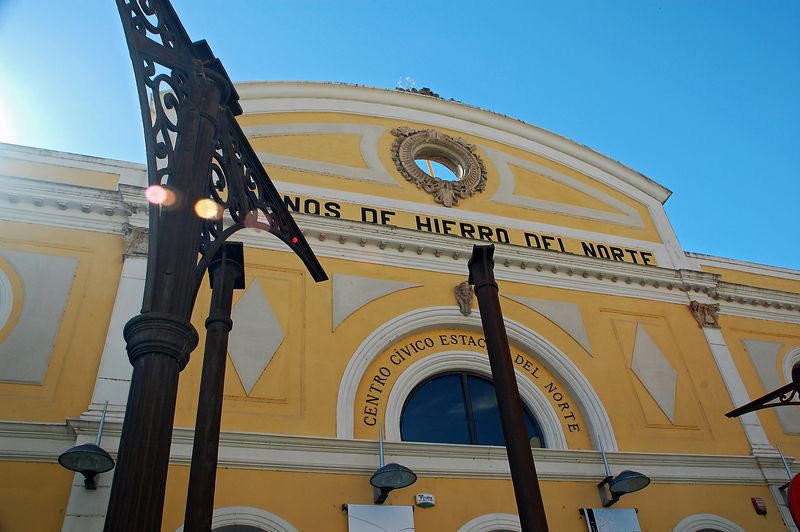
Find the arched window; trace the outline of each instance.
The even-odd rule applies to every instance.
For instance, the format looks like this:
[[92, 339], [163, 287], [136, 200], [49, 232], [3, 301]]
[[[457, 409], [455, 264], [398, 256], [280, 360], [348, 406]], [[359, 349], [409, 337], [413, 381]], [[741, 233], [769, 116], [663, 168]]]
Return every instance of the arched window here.
[[[424, 381], [413, 390], [404, 405], [400, 420], [401, 440], [408, 441], [460, 444], [487, 445], [505, 445], [495, 393], [492, 382], [484, 377], [465, 372], [440, 374]], [[535, 419], [527, 409], [523, 407], [523, 417], [532, 447], [545, 447], [541, 431]]]

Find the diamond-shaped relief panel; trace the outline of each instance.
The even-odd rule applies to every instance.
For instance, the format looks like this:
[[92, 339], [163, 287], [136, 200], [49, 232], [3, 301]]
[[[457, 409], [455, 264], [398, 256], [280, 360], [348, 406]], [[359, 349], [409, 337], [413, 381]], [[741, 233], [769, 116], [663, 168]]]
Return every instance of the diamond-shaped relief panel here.
[[676, 371], [646, 331], [640, 322], [637, 329], [633, 355], [631, 363], [631, 369], [671, 422], [675, 423], [675, 410], [677, 375]]
[[236, 371], [247, 395], [249, 395], [285, 338], [285, 334], [259, 281], [255, 280], [247, 289], [238, 302], [232, 314], [234, 326], [229, 339], [228, 351]]

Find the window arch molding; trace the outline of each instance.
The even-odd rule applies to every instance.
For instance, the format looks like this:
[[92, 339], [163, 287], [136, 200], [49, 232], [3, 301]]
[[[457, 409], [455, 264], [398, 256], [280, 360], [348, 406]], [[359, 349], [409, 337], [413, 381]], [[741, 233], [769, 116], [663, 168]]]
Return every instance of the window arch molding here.
[[[384, 421], [385, 436], [387, 441], [401, 441], [400, 424], [403, 408], [409, 396], [418, 384], [437, 375], [452, 371], [466, 371], [491, 379], [491, 370], [488, 358], [485, 354], [466, 351], [452, 351], [433, 354], [416, 361], [403, 371], [394, 384], [387, 400]], [[520, 372], [515, 370], [519, 390], [521, 398], [537, 421], [547, 448], [558, 449], [568, 449], [567, 442], [559, 419], [544, 393]]]
[[[258, 528], [267, 532], [299, 532], [296, 528], [287, 521], [280, 517], [268, 511], [258, 508], [242, 506], [230, 507], [217, 508], [213, 510], [212, 529], [232, 525], [244, 525]], [[175, 532], [184, 532], [184, 527], [180, 526]]]
[[[336, 408], [337, 438], [352, 439], [354, 432], [354, 412], [357, 388], [371, 362], [400, 338], [418, 332], [434, 328], [451, 326], [465, 330], [480, 332], [482, 328], [479, 312], [474, 311], [470, 316], [463, 316], [457, 307], [442, 306], [416, 309], [395, 317], [376, 328], [359, 346], [351, 357], [341, 379]], [[586, 378], [572, 361], [549, 341], [516, 321], [505, 318], [504, 322], [509, 338], [527, 352], [536, 353], [537, 357], [572, 394], [588, 426], [593, 445], [599, 449], [598, 441], [611, 453], [619, 450], [609, 417], [599, 397]]]
[[800, 362], [800, 347], [795, 347], [797, 348], [790, 349], [783, 357], [782, 365], [783, 369], [783, 376], [787, 384], [792, 382], [792, 368]]
[[746, 532], [734, 522], [714, 514], [695, 514], [687, 517], [682, 520], [674, 527], [673, 532], [698, 532], [707, 529], [715, 529], [721, 532]]
[[477, 517], [469, 521], [460, 527], [456, 532], [491, 532], [501, 530], [511, 532], [521, 532], [521, 524], [518, 516], [514, 514], [497, 513], [485, 514]]

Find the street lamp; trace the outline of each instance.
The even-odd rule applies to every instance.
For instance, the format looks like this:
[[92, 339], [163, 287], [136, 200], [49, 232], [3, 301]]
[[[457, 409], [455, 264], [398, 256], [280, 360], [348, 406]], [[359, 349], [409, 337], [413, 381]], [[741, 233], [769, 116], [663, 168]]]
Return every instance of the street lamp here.
[[379, 460], [380, 466], [370, 479], [370, 483], [373, 487], [374, 497], [374, 504], [383, 504], [391, 491], [412, 485], [417, 479], [417, 475], [407, 467], [396, 463], [385, 464], [384, 457], [382, 427], [379, 427]]
[[328, 278], [282, 200], [253, 149], [234, 117], [242, 113], [237, 93], [222, 64], [205, 41], [192, 42], [168, 0], [116, 0], [135, 75], [146, 145], [149, 188], [156, 187], [149, 210], [148, 255], [142, 313], [129, 321], [124, 329], [127, 351], [133, 370], [105, 527], [109, 531], [159, 530], [161, 522], [179, 375], [198, 342], [198, 335], [190, 321], [198, 289], [210, 263], [229, 237], [263, 215], [267, 229], [298, 255], [316, 282]]
[[630, 470], [624, 470], [616, 476], [612, 476], [603, 445], [600, 442], [601, 454], [606, 474], [605, 478], [598, 484], [598, 489], [603, 507], [609, 507], [616, 503], [624, 495], [638, 491], [650, 485], [651, 479], [645, 475], [639, 472]]
[[95, 443], [87, 443], [70, 448], [59, 456], [58, 461], [60, 465], [72, 471], [79, 472], [84, 476], [84, 485], [86, 489], [96, 490], [96, 475], [109, 471], [114, 468], [114, 461], [108, 452], [103, 449], [99, 446], [101, 439], [108, 405], [107, 401], [101, 416]]

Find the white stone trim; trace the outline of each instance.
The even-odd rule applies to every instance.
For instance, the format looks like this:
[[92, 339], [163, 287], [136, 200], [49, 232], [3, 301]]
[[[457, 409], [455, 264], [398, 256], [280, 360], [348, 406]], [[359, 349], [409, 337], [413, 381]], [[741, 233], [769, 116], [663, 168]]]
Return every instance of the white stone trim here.
[[5, 143], [0, 143], [0, 157], [85, 170], [103, 173], [117, 174], [121, 177], [119, 182], [146, 185], [146, 165], [138, 163], [96, 157], [45, 149]]
[[[623, 165], [572, 141], [526, 123], [476, 108], [435, 98], [409, 94], [397, 91], [339, 84], [304, 82], [262, 82], [236, 85], [245, 114], [299, 112], [330, 112], [382, 117], [425, 124], [459, 131], [494, 141], [544, 157], [597, 180], [631, 197], [645, 205], [653, 212], [663, 211], [663, 204], [671, 193], [668, 189]], [[697, 264], [684, 253], [670, 223], [664, 215], [652, 217], [660, 239], [670, 247], [666, 257], [660, 258], [662, 265], [680, 268], [692, 268]]]
[[[671, 192], [654, 181], [631, 169], [584, 146], [558, 135], [515, 119], [467, 105], [436, 98], [409, 94], [400, 91], [336, 83], [284, 81], [237, 83], [236, 87], [245, 114], [272, 112], [312, 112], [317, 111], [352, 112], [354, 107], [356, 114], [403, 119], [451, 128], [494, 140], [548, 156], [556, 154], [572, 159], [576, 170], [586, 173], [588, 167], [593, 174], [604, 174], [608, 177], [613, 176], [616, 185], [624, 183], [661, 203], [665, 202]], [[440, 117], [434, 122], [430, 119]]]
[[[220, 527], [232, 525], [243, 525], [255, 527], [268, 532], [297, 532], [297, 528], [284, 519], [268, 511], [259, 508], [240, 506], [235, 507], [228, 507], [218, 508], [213, 510], [212, 524], [212, 530]], [[184, 532], [184, 527], [182, 526], [176, 529], [176, 532]]]
[[[743, 381], [720, 329], [704, 327], [703, 331], [712, 354], [729, 394], [733, 407], [738, 407], [751, 401]], [[756, 413], [752, 412], [738, 416], [754, 455], [772, 455], [776, 454]]]
[[[377, 442], [370, 440], [345, 440], [329, 437], [295, 436], [223, 431], [220, 437], [219, 467], [237, 469], [369, 475], [374, 472], [377, 464]], [[606, 455], [613, 471], [628, 469], [641, 471], [658, 483], [741, 484], [763, 486], [767, 483], [780, 485], [786, 482], [786, 472], [778, 455], [766, 457], [662, 453], [610, 452]], [[503, 447], [399, 442], [385, 442], [386, 460], [402, 463], [420, 475], [447, 478], [510, 479], [506, 451]], [[0, 460], [53, 463], [63, 451], [75, 445], [95, 441], [99, 420], [71, 419], [67, 424], [0, 421]], [[540, 479], [597, 483], [603, 472], [601, 453], [596, 451], [533, 449]], [[170, 464], [186, 466], [190, 464], [194, 433], [192, 429], [177, 427], [173, 433]], [[116, 457], [122, 424], [116, 421], [106, 421], [101, 446]], [[112, 474], [102, 474], [99, 488], [110, 486]], [[800, 471], [800, 464], [787, 457], [794, 474]], [[85, 492], [77, 475], [75, 485]]]
[[0, 331], [4, 328], [12, 312], [14, 304], [14, 292], [9, 278], [5, 272], [0, 268]]
[[[432, 354], [413, 363], [401, 373], [393, 386], [386, 403], [384, 422], [385, 437], [387, 441], [401, 441], [400, 426], [402, 410], [409, 395], [418, 384], [436, 375], [450, 371], [465, 371], [474, 373], [491, 379], [491, 369], [488, 357], [484, 353], [461, 351], [452, 351]], [[559, 417], [553, 409], [544, 393], [527, 377], [521, 372], [515, 370], [521, 400], [535, 417], [542, 432], [543, 443], [546, 448], [567, 450], [568, 446]]]
[[788, 384], [788, 383], [792, 382], [792, 369], [800, 360], [800, 347], [796, 347], [789, 350], [783, 355], [782, 364], [784, 382]]
[[800, 282], [800, 270], [775, 266], [761, 264], [745, 261], [691, 252], [687, 252], [686, 255], [697, 260], [700, 265], [720, 268], [766, 276], [791, 280]]
[[302, 170], [329, 175], [399, 187], [399, 183], [386, 169], [379, 158], [378, 143], [381, 134], [388, 128], [381, 126], [374, 126], [363, 124], [331, 123], [303, 123], [244, 126], [243, 131], [248, 138], [284, 135], [340, 134], [360, 136], [360, 153], [368, 168], [361, 168], [319, 161], [311, 158], [306, 159], [281, 155], [268, 152], [257, 152], [259, 159], [268, 165]]
[[98, 417], [108, 400], [108, 419], [121, 421], [124, 417], [132, 372], [132, 366], [129, 361], [123, 336], [123, 330], [126, 323], [140, 312], [144, 290], [147, 261], [147, 257], [129, 256], [124, 259], [116, 296], [108, 328], [91, 402], [83, 416]]
[[518, 516], [514, 514], [498, 513], [492, 513], [479, 516], [469, 521], [460, 527], [456, 532], [493, 532], [499, 530], [513, 532], [522, 532], [521, 524]]
[[[612, 242], [617, 245], [652, 251], [659, 264], [665, 267], [674, 264], [674, 260], [663, 244], [646, 240], [619, 236], [587, 230], [486, 213], [463, 210], [454, 211], [453, 209], [436, 204], [425, 204], [389, 197], [383, 197], [344, 190], [331, 189], [283, 181], [273, 182], [282, 194], [293, 194], [325, 200], [334, 200], [357, 205], [368, 205], [389, 210], [440, 218], [455, 219], [462, 221], [524, 231], [553, 234], [574, 239], [608, 243]], [[675, 268], [686, 267], [682, 260]], [[434, 236], [434, 233], [421, 233]], [[557, 206], [561, 210], [561, 203]]]
[[[337, 437], [347, 439], [352, 438], [354, 429], [354, 411], [357, 389], [369, 364], [396, 340], [412, 333], [435, 327], [455, 326], [467, 330], [482, 331], [479, 313], [474, 311], [470, 316], [463, 316], [456, 307], [428, 307], [414, 310], [394, 318], [381, 325], [367, 337], [352, 355], [341, 379], [337, 403]], [[588, 427], [592, 444], [597, 446], [600, 441], [606, 450], [613, 451], [619, 450], [609, 417], [600, 399], [589, 382], [571, 360], [547, 340], [517, 322], [506, 318], [505, 323], [509, 339], [519, 345], [523, 350], [536, 356], [569, 391], [581, 412]]]
[[673, 532], [697, 532], [702, 530], [711, 528], [719, 530], [722, 532], [745, 532], [745, 530], [732, 521], [714, 514], [694, 514], [683, 519], [673, 528]]
[[[609, 222], [631, 227], [643, 228], [644, 224], [639, 212], [634, 208], [598, 189], [563, 173], [493, 148], [481, 145], [481, 150], [485, 152], [498, 170], [499, 185], [491, 202], [562, 214], [588, 219]], [[525, 196], [515, 195], [516, 179], [510, 167], [511, 165], [539, 174], [583, 193], [623, 213], [619, 213]]]

